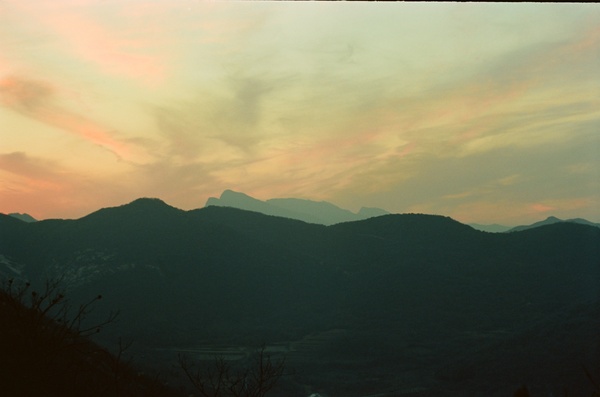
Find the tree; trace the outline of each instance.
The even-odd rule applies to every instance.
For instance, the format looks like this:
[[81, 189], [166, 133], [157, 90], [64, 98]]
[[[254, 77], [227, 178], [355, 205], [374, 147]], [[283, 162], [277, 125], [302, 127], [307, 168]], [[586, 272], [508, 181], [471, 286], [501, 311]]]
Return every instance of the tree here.
[[95, 303], [102, 299], [102, 295], [98, 295], [86, 302], [73, 307], [65, 296], [65, 292], [61, 287], [61, 280], [46, 280], [43, 287], [40, 291], [34, 290], [29, 282], [16, 282], [12, 278], [5, 281], [2, 290], [2, 301], [3, 309], [29, 341], [29, 345], [38, 353], [43, 352], [51, 356], [68, 347], [79, 344], [88, 336], [100, 332], [101, 328], [113, 322], [118, 317], [118, 312], [111, 312], [105, 320], [92, 324], [86, 324], [85, 320]]
[[77, 388], [87, 390], [93, 383], [98, 363], [106, 360], [104, 350], [90, 341], [87, 337], [98, 332], [117, 318], [117, 312], [111, 312], [105, 320], [91, 324], [85, 320], [93, 305], [103, 297], [98, 295], [86, 302], [78, 305], [72, 305], [66, 297], [60, 280], [47, 280], [38, 291], [29, 282], [17, 281], [11, 278], [3, 281], [0, 290], [0, 318], [4, 325], [0, 329], [0, 378], [3, 384], [10, 380], [15, 395], [36, 395], [40, 393], [52, 394]]
[[285, 358], [273, 362], [263, 347], [254, 354], [253, 361], [249, 366], [237, 369], [222, 357], [215, 357], [214, 363], [210, 368], [202, 369], [194, 367], [198, 366], [184, 355], [179, 355], [179, 364], [182, 369], [196, 390], [204, 397], [264, 397], [276, 384], [284, 373], [285, 363]]

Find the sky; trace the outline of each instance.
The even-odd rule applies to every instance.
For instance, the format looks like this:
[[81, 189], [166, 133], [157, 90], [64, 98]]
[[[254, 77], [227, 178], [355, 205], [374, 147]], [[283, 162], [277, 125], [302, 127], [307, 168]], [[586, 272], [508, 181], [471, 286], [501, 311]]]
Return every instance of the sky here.
[[0, 213], [26, 212], [39, 219], [81, 217], [103, 207], [122, 205], [140, 197], [156, 197], [180, 209], [202, 208], [208, 198], [230, 188], [260, 199], [291, 197], [328, 201], [354, 211], [365, 205], [399, 213], [413, 212], [448, 215], [459, 221], [513, 225], [536, 222], [551, 215], [565, 219], [579, 217], [600, 223], [600, 4], [573, 3], [227, 2], [175, 0], [0, 0]]

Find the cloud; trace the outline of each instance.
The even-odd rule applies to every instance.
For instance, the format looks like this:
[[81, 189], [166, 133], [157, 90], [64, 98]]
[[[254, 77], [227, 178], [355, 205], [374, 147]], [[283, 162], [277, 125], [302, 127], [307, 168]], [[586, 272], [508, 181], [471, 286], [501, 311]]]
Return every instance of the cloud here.
[[39, 81], [28, 80], [14, 76], [10, 76], [0, 80], [0, 103], [1, 105], [23, 113], [34, 112], [50, 100], [54, 94], [53, 90], [50, 85]]
[[448, 200], [457, 200], [485, 198], [489, 198], [494, 195], [498, 194], [497, 192], [523, 181], [523, 177], [519, 174], [514, 174], [508, 176], [495, 179], [474, 187], [468, 190], [457, 193], [443, 195], [441, 198]]
[[239, 147], [240, 143], [233, 145], [228, 144], [226, 140], [220, 138], [218, 133], [220, 129], [214, 122], [214, 106], [210, 100], [202, 100], [182, 103], [175, 105], [156, 105], [150, 104], [146, 106], [147, 111], [153, 118], [159, 132], [156, 145], [151, 148], [152, 153], [157, 161], [169, 161], [174, 164], [182, 165], [197, 162], [215, 165], [220, 164], [229, 164], [233, 161], [239, 162], [247, 156], [247, 152], [253, 148], [250, 144], [243, 150]]
[[285, 89], [285, 80], [272, 76], [252, 77], [239, 72], [225, 77], [223, 81], [225, 95], [215, 95], [211, 108], [207, 116], [213, 127], [211, 133], [213, 139], [221, 140], [228, 145], [247, 151], [252, 149], [268, 136], [268, 131], [264, 131], [265, 124], [269, 121], [271, 115], [278, 110], [267, 108], [278, 95], [277, 91]]
[[[347, 41], [328, 41], [327, 49], [352, 49], [353, 65], [342, 69], [337, 54], [309, 58], [298, 68], [290, 67], [283, 73], [282, 60], [294, 55], [294, 47], [282, 49], [286, 57], [270, 53], [260, 46], [247, 48], [227, 62], [227, 71], [219, 76], [219, 90], [203, 90], [199, 98], [187, 104], [169, 105], [155, 114], [169, 143], [165, 153], [177, 154], [172, 168], [190, 164], [205, 164], [203, 171], [212, 177], [217, 186], [231, 187], [262, 197], [297, 195], [322, 199], [348, 200], [348, 196], [363, 197], [380, 192], [396, 195], [395, 209], [404, 209], [418, 201], [449, 199], [474, 201], [499, 191], [516, 197], [515, 188], [538, 178], [542, 171], [527, 169], [526, 157], [542, 147], [564, 147], [578, 134], [588, 134], [598, 117], [590, 91], [565, 93], [558, 83], [565, 69], [586, 70], [593, 59], [585, 56], [568, 60], [556, 57], [587, 34], [582, 34], [561, 42], [539, 42], [515, 51], [491, 52], [488, 59], [468, 65], [464, 74], [453, 69], [466, 63], [445, 65], [418, 89], [407, 85], [401, 71], [367, 70], [364, 45], [347, 46], [358, 40], [350, 36]], [[501, 160], [504, 151], [511, 151], [513, 165]], [[576, 78], [570, 78], [576, 88], [580, 82]]]
[[[499, 148], [525, 145], [532, 146], [569, 139], [573, 134], [559, 124], [570, 123], [576, 131], [578, 123], [591, 119], [600, 119], [597, 97], [589, 87], [594, 84], [597, 75], [595, 71], [600, 60], [600, 46], [598, 30], [595, 26], [562, 42], [541, 42], [518, 48], [503, 54], [497, 54], [486, 62], [467, 68], [468, 72], [458, 77], [445, 79], [439, 84], [432, 84], [419, 94], [405, 97], [390, 98], [388, 103], [382, 102], [382, 107], [389, 107], [388, 113], [394, 115], [394, 108], [403, 107], [403, 115], [398, 114], [394, 117], [399, 124], [412, 118], [412, 122], [407, 125], [406, 132], [422, 143], [427, 145], [427, 150], [436, 150], [445, 156], [452, 155], [466, 156]], [[456, 74], [451, 69], [444, 72], [451, 76]]]
[[535, 204], [531, 204], [530, 208], [535, 212], [537, 213], [542, 212], [548, 212], [557, 210], [557, 207], [556, 207], [541, 203], [533, 203]]
[[149, 47], [151, 43], [142, 38], [123, 37], [115, 34], [108, 28], [96, 22], [89, 18], [85, 18], [80, 15], [66, 13], [46, 19], [47, 23], [53, 28], [53, 32], [59, 36], [64, 42], [64, 48], [72, 52], [74, 57], [84, 60], [94, 65], [103, 73], [116, 75], [145, 84], [154, 85], [164, 82], [166, 75], [166, 66], [164, 62], [164, 56], [154, 56], [144, 51], [144, 47]]
[[[23, 127], [30, 144], [11, 135], [9, 151], [28, 151], [21, 169], [52, 157], [57, 164], [72, 164], [72, 170], [47, 163], [45, 167], [69, 174], [80, 167], [90, 174], [97, 170], [118, 180], [119, 197], [146, 195], [163, 197], [175, 205], [197, 207], [204, 195], [216, 195], [228, 187], [260, 197], [291, 196], [329, 200], [349, 206], [378, 205], [396, 211], [418, 208], [440, 213], [468, 215], [467, 206], [472, 205], [475, 213], [511, 213], [510, 203], [516, 203], [515, 213], [527, 214], [532, 204], [588, 197], [594, 193], [595, 156], [583, 161], [580, 151], [598, 146], [593, 137], [600, 125], [600, 108], [596, 93], [600, 35], [594, 14], [584, 21], [579, 12], [542, 11], [531, 5], [525, 9], [481, 6], [469, 13], [459, 6], [428, 11], [420, 6], [382, 11], [371, 5], [313, 7], [309, 3], [285, 7], [268, 4], [199, 3], [190, 1], [132, 2], [62, 0], [39, 3], [4, 0], [0, 22], [0, 78], [0, 106], [15, 113], [9, 120], [13, 129]], [[52, 130], [68, 132], [75, 139], [59, 139], [46, 146], [55, 153], [33, 157], [43, 152], [43, 144], [30, 145], [32, 138], [41, 143]], [[34, 124], [19, 119], [18, 114], [51, 128], [28, 129]], [[102, 147], [123, 161], [117, 161], [96, 147]], [[585, 135], [588, 145], [573, 145]], [[16, 167], [17, 157], [4, 159]]]
[[56, 98], [56, 89], [48, 83], [14, 75], [0, 79], [0, 105], [17, 112], [24, 116], [70, 133], [84, 139], [93, 144], [98, 145], [112, 152], [120, 159], [131, 159], [131, 151], [128, 145], [112, 136], [115, 132], [109, 128], [85, 116], [72, 111], [58, 104]]
[[[53, 56], [60, 54], [72, 61], [84, 62], [88, 68], [92, 66], [97, 71], [105, 75], [116, 76], [146, 86], [154, 87], [164, 82], [167, 76], [169, 51], [166, 45], [158, 55], [154, 49], [160, 42], [162, 25], [140, 29], [140, 19], [120, 19], [118, 9], [109, 3], [61, 1], [42, 3], [23, 1], [7, 1], [12, 19], [17, 25], [25, 23], [29, 25], [34, 24], [37, 35], [50, 40], [45, 49]], [[103, 12], [112, 14], [112, 18], [100, 18]], [[127, 29], [132, 25], [137, 29]]]
[[0, 175], [2, 176], [0, 186], [0, 206], [4, 212], [27, 212], [37, 218], [48, 211], [55, 211], [57, 206], [68, 211], [60, 202], [69, 201], [69, 194], [73, 192], [73, 175], [60, 166], [57, 162], [45, 159], [28, 157], [24, 152], [0, 153]]
[[0, 154], [0, 168], [4, 171], [38, 181], [52, 180], [56, 181], [60, 179], [59, 175], [52, 170], [57, 167], [57, 163], [49, 160], [35, 160], [30, 158], [23, 152], [14, 152], [10, 153]]
[[198, 208], [203, 207], [208, 196], [217, 194], [230, 187], [220, 181], [213, 173], [214, 169], [211, 165], [200, 162], [175, 163], [167, 159], [149, 164], [138, 166], [131, 177], [135, 182], [134, 192], [138, 196], [158, 197], [181, 208]]
[[38, 219], [43, 219], [49, 217], [62, 217], [69, 218], [83, 216], [102, 207], [120, 205], [139, 197], [139, 178], [123, 170], [109, 175], [103, 170], [80, 169], [76, 167], [68, 167], [61, 161], [42, 157], [34, 156], [21, 152], [0, 153], [0, 208], [4, 213], [17, 212], [26, 212]]
[[544, 202], [533, 204], [532, 208], [537, 211], [545, 211], [556, 210], [560, 211], [559, 214], [573, 211], [578, 210], [585, 208], [598, 208], [598, 198], [595, 199], [587, 197], [570, 197], [572, 198], [563, 199], [549, 200]]

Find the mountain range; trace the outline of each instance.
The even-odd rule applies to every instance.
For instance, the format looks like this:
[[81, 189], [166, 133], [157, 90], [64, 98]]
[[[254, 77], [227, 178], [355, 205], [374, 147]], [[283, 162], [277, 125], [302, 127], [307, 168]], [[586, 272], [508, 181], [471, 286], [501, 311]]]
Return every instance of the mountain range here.
[[582, 224], [596, 227], [600, 228], [600, 224], [598, 223], [591, 222], [585, 219], [579, 218], [570, 219], [564, 220], [551, 216], [544, 220], [528, 225], [523, 225], [511, 228], [507, 231], [510, 232], [521, 231], [538, 227], [558, 223], [565, 223], [563, 222]]
[[487, 224], [469, 223], [469, 227], [470, 226], [477, 230], [493, 233], [500, 233], [509, 231], [512, 227], [498, 224]]
[[[329, 225], [343, 222], [354, 221], [390, 214], [391, 213], [381, 208], [361, 207], [357, 213], [339, 207], [329, 202], [294, 198], [275, 198], [264, 201], [254, 198], [244, 193], [226, 189], [219, 198], [211, 197], [206, 202], [205, 207], [212, 206], [231, 207], [281, 217], [300, 220], [310, 223]], [[469, 223], [468, 225], [477, 230], [496, 233], [519, 231], [554, 223], [563, 222], [577, 223], [600, 227], [600, 223], [594, 223], [581, 218], [562, 220], [551, 215], [544, 220], [527, 225], [522, 225], [514, 227], [497, 224], [489, 224]], [[10, 213], [8, 215], [26, 222], [36, 222], [37, 220], [27, 213]]]
[[497, 233], [521, 231], [538, 227], [558, 223], [564, 223], [562, 222], [582, 224], [592, 226], [600, 228], [600, 224], [598, 223], [591, 222], [585, 219], [580, 218], [576, 218], [564, 220], [558, 218], [553, 216], [550, 216], [544, 220], [536, 222], [532, 224], [513, 227], [496, 224], [488, 224], [490, 225], [482, 224], [472, 223], [468, 224], [475, 229], [487, 232]]
[[593, 387], [582, 368], [596, 375], [600, 367], [600, 228], [564, 221], [511, 233], [484, 233], [444, 216], [416, 214], [390, 214], [326, 226], [232, 207], [212, 206], [189, 211], [178, 210], [157, 199], [140, 199], [122, 206], [102, 209], [76, 220], [46, 220], [30, 223], [0, 214], [0, 277], [29, 280], [39, 287], [46, 278], [60, 278], [75, 305], [101, 293], [103, 302], [89, 317], [103, 318], [108, 311], [120, 310], [120, 321], [97, 335], [98, 341], [108, 345], [120, 336], [135, 340], [138, 357], [168, 371], [179, 353], [188, 352], [199, 359], [214, 354], [244, 355], [250, 348], [263, 344], [274, 354], [285, 354], [290, 371], [272, 395], [304, 397], [311, 393], [335, 396], [506, 396], [525, 383], [534, 396], [568, 390], [571, 395], [589, 395]]
[[10, 213], [8, 215], [20, 220], [30, 223], [31, 222], [36, 222], [37, 220], [30, 215], [26, 213]]
[[244, 193], [225, 190], [218, 199], [213, 197], [208, 199], [205, 206], [220, 206], [236, 208], [263, 213], [263, 214], [301, 220], [306, 222], [326, 225], [330, 225], [343, 222], [360, 220], [388, 214], [390, 213], [380, 208], [372, 208], [362, 207], [357, 214], [341, 208], [331, 203], [324, 201], [319, 202], [315, 201], [295, 198], [275, 198], [262, 201], [249, 196]]
[[[337, 223], [360, 220], [390, 214], [386, 209], [363, 207], [356, 213], [347, 210], [325, 201], [316, 201], [294, 198], [276, 198], [262, 201], [243, 193], [230, 190], [225, 190], [219, 198], [210, 197], [204, 206], [219, 206], [237, 208], [250, 211], [258, 212], [269, 215], [301, 220], [306, 222], [327, 225], [332, 225]], [[514, 227], [497, 224], [487, 224], [469, 223], [468, 225], [478, 230], [488, 232], [497, 233], [519, 231], [550, 224], [561, 222], [577, 223], [600, 227], [600, 224], [591, 222], [581, 218], [562, 220], [551, 215], [547, 219], [528, 225], [522, 225]]]

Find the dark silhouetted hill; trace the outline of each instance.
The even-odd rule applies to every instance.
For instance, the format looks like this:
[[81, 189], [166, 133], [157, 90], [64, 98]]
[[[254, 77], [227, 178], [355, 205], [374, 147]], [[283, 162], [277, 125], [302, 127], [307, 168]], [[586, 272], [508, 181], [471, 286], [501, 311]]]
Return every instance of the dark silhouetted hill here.
[[[181, 396], [185, 393], [169, 389], [159, 381], [142, 375], [122, 357], [119, 357], [80, 334], [81, 328], [66, 325], [65, 321], [59, 322], [63, 317], [49, 317], [45, 313], [55, 299], [61, 299], [62, 295], [39, 295], [43, 293], [27, 289], [6, 288], [11, 282], [3, 280], [5, 288], [0, 289], [0, 394], [4, 396], [96, 396], [101, 397], [132, 396]], [[23, 304], [31, 295], [31, 302], [37, 300], [37, 304]]]
[[[287, 353], [287, 362], [296, 372], [290, 381], [298, 390], [283, 395], [305, 397], [307, 389], [331, 395], [362, 396], [371, 394], [404, 395], [414, 389], [431, 396], [480, 396], [482, 388], [496, 391], [484, 395], [509, 395], [526, 380], [531, 390], [561, 391], [566, 387], [575, 389], [577, 366], [599, 369], [593, 356], [580, 354], [585, 347], [597, 352], [600, 335], [592, 333], [600, 291], [600, 228], [565, 221], [512, 233], [484, 233], [447, 217], [418, 214], [394, 214], [328, 226], [229, 207], [212, 206], [185, 212], [155, 199], [140, 199], [124, 206], [102, 209], [78, 220], [45, 220], [27, 224], [7, 216], [0, 216], [0, 270], [6, 275], [35, 280], [48, 276], [63, 276], [73, 299], [84, 299], [89, 291], [104, 291], [104, 308], [121, 310], [120, 322], [98, 335], [102, 343], [120, 336], [133, 336], [149, 360], [168, 363], [178, 351], [192, 351], [200, 346], [227, 351], [263, 344]], [[573, 344], [566, 330], [574, 323], [582, 325]], [[543, 367], [538, 366], [550, 350], [554, 358]], [[495, 364], [492, 372], [479, 368], [488, 361]], [[533, 342], [541, 328], [546, 332]]]

